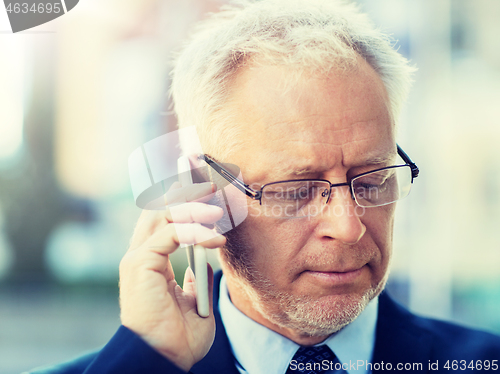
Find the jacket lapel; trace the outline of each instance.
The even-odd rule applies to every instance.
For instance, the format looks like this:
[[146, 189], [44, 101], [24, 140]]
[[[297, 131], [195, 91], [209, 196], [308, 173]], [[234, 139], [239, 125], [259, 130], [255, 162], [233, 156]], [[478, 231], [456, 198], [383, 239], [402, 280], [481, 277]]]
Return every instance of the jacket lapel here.
[[[411, 364], [413, 369], [404, 372], [427, 372], [432, 340], [432, 337], [422, 329], [418, 327], [417, 317], [408, 312], [407, 310], [397, 304], [384, 291], [379, 298], [379, 310], [376, 333], [376, 339], [373, 358], [373, 366], [377, 363], [392, 363], [392, 370], [397, 370], [395, 365], [402, 364]], [[420, 369], [412, 364], [422, 364]]]
[[211, 374], [215, 373], [226, 374], [239, 374], [239, 371], [236, 369], [235, 362], [229, 342], [221, 318], [218, 307], [220, 287], [220, 281], [223, 273], [220, 271], [214, 275], [214, 292], [213, 297], [214, 313], [216, 324], [216, 333], [214, 342], [210, 350], [204, 358], [196, 364], [195, 364], [191, 370], [192, 374]]

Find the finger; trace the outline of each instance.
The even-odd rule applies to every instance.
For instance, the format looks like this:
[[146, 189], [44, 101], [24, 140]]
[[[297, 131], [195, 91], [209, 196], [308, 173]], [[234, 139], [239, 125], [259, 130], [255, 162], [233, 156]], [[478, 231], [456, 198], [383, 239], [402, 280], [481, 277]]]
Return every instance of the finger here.
[[[221, 207], [200, 203], [186, 203], [174, 207], [165, 211], [143, 211], [138, 221], [132, 237], [129, 250], [135, 249], [144, 243], [153, 235], [158, 231], [163, 230], [170, 222], [183, 223], [187, 223], [198, 222], [204, 224], [211, 224], [216, 222], [223, 217], [224, 212]], [[210, 237], [203, 239], [207, 241]]]
[[222, 218], [224, 214], [224, 210], [220, 207], [197, 202], [192, 202], [179, 205], [172, 207], [167, 211], [165, 212], [165, 216], [169, 222], [182, 223], [189, 223], [196, 222], [206, 224], [211, 224], [216, 222]]
[[154, 199], [149, 201], [144, 205], [143, 209], [148, 210], [165, 210], [168, 205], [176, 204], [194, 201], [201, 202], [206, 202], [212, 199], [217, 189], [216, 185], [209, 182], [200, 183], [182, 187], [180, 183], [176, 180], [169, 189], [168, 192]]
[[186, 269], [183, 282], [183, 285], [182, 289], [193, 296], [196, 296], [196, 291], [195, 276], [190, 266], [189, 268], [189, 265]]
[[130, 241], [129, 251], [137, 248], [140, 246], [154, 234], [154, 232], [166, 226], [168, 222], [164, 212], [153, 211], [143, 210], [137, 222], [134, 232]]
[[143, 248], [162, 248], [162, 250], [157, 252], [162, 254], [167, 255], [175, 251], [179, 245], [177, 234], [174, 225], [167, 225], [151, 234], [145, 229], [137, 233], [138, 236], [144, 237], [144, 241], [138, 245], [139, 240], [134, 237], [131, 245], [127, 251], [127, 253], [142, 249]]
[[[165, 206], [167, 205], [166, 198], [166, 194], [163, 194], [149, 201], [143, 206], [142, 207], [143, 209], [148, 211], [153, 210], [165, 210]], [[177, 181], [175, 181], [170, 187], [167, 191], [173, 191], [182, 188], [181, 184]]]
[[198, 202], [189, 202], [171, 206], [167, 209], [163, 211], [150, 211], [142, 215], [141, 224], [145, 227], [156, 228], [160, 222], [162, 226], [169, 222], [186, 223], [196, 222], [209, 224], [214, 223], [221, 219], [224, 213], [223, 209], [221, 207], [214, 205], [210, 205]]
[[216, 248], [221, 246], [225, 244], [226, 240], [224, 236], [197, 223], [193, 223], [181, 224], [175, 223], [171, 225], [174, 226], [179, 244], [188, 245], [192, 245], [199, 244], [207, 248]]
[[169, 190], [165, 195], [165, 201], [168, 205], [192, 201], [205, 202], [212, 198], [216, 190], [216, 185], [210, 182], [205, 182], [203, 183], [195, 184], [172, 190]]
[[177, 285], [175, 295], [180, 307], [182, 312], [185, 313], [191, 310], [196, 310], [196, 288], [195, 277], [190, 267], [188, 267], [185, 272], [183, 287], [181, 288]]
[[207, 248], [217, 248], [225, 244], [226, 240], [224, 236], [217, 233], [197, 223], [176, 224], [168, 224], [162, 229], [157, 231], [150, 237], [146, 240], [144, 244], [138, 247], [131, 246], [127, 252], [139, 250], [149, 250], [153, 252], [164, 256], [174, 252], [181, 244], [189, 245], [194, 244], [200, 244]]
[[179, 181], [175, 181], [171, 186], [168, 191], [172, 191], [173, 190], [182, 188], [182, 186], [180, 182]]
[[[191, 268], [189, 266], [186, 270], [183, 283], [183, 288], [182, 286], [183, 291], [196, 298], [196, 283], [195, 276]], [[214, 281], [213, 276], [213, 270], [210, 264], [207, 263], [208, 291], [209, 297], [209, 308], [210, 314], [213, 314], [213, 285]]]
[[124, 256], [120, 264], [120, 268], [124, 270], [129, 269], [135, 269], [140, 268], [154, 271], [160, 273], [168, 281], [174, 279], [174, 273], [169, 260], [169, 254], [173, 253], [179, 246], [176, 236], [175, 228], [170, 225], [152, 235], [144, 244], [136, 248], [131, 247]]

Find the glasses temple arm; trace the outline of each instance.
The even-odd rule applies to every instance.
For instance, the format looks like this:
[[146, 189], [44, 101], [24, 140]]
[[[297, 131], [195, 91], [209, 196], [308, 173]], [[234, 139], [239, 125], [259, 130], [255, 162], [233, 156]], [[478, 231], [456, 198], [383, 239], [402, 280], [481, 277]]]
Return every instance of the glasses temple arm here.
[[410, 166], [412, 173], [412, 179], [418, 177], [419, 173], [419, 169], [417, 166], [410, 158], [402, 149], [398, 144], [397, 147], [398, 155]]
[[220, 175], [225, 179], [243, 192], [248, 196], [254, 199], [260, 199], [260, 191], [256, 191], [240, 180], [236, 177], [230, 172], [209, 157], [205, 155], [200, 155], [199, 159], [203, 160], [211, 167]]

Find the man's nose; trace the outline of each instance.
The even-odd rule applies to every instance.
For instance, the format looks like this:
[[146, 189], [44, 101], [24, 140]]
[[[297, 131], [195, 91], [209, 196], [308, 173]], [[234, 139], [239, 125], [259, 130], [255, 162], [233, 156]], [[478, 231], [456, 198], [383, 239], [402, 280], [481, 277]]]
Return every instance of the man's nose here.
[[323, 208], [322, 217], [322, 223], [320, 226], [320, 234], [340, 241], [346, 244], [356, 244], [363, 236], [366, 230], [366, 227], [361, 220], [364, 213], [365, 209], [358, 206], [352, 197], [348, 186], [332, 187], [330, 199], [328, 203]]

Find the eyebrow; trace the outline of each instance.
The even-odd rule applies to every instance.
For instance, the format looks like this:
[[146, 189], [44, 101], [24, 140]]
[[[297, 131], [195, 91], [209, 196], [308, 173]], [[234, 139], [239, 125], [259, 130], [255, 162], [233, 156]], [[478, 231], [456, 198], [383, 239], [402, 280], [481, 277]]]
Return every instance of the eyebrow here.
[[367, 159], [364, 163], [366, 165], [371, 165], [384, 164], [389, 163], [394, 161], [398, 156], [397, 152], [391, 152], [381, 156], [374, 156]]
[[[284, 177], [289, 177], [287, 176], [295, 177], [322, 172], [321, 170], [317, 170], [310, 166], [301, 167], [297, 168], [293, 168], [285, 165], [286, 166], [281, 166], [274, 171], [275, 174], [280, 175]], [[360, 166], [379, 165], [385, 164], [394, 163], [394, 160], [398, 158], [398, 154], [394, 152], [391, 152], [384, 155], [370, 157], [362, 162], [362, 164], [356, 166]]]

